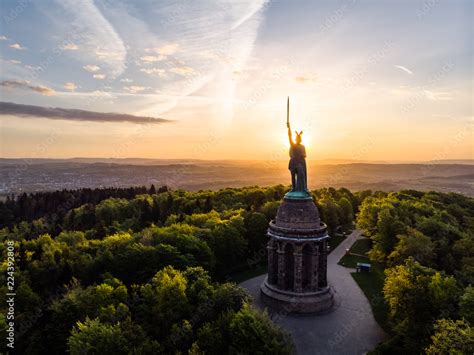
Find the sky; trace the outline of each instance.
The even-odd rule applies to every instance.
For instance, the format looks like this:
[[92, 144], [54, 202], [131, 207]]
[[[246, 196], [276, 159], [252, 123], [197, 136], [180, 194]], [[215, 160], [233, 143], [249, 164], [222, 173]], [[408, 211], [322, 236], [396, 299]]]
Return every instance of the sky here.
[[302, 130], [309, 159], [341, 159], [399, 161], [421, 161], [445, 159], [473, 159], [473, 2], [468, 0], [338, 1], [258, 0], [163, 0], [159, 1], [91, 0], [3, 0], [0, 4], [1, 15], [0, 38], [0, 156], [4, 158], [63, 158], [78, 157], [278, 160], [287, 159], [286, 98], [290, 96], [290, 117], [293, 130]]

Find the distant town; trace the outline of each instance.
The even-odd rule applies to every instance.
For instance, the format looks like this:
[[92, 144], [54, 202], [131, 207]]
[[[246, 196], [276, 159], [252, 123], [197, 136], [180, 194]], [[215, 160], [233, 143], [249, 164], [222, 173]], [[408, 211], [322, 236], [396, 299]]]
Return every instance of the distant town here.
[[[201, 190], [259, 185], [264, 186], [279, 184], [287, 184], [287, 175], [286, 162], [278, 161], [232, 161], [127, 159], [0, 159], [0, 197], [27, 192], [50, 191], [67, 189], [110, 187], [149, 186], [153, 184], [157, 186], [166, 185], [173, 189]], [[352, 190], [365, 190], [398, 191], [402, 189], [414, 189], [426, 191], [455, 192], [474, 197], [474, 161], [464, 160], [462, 161], [430, 162], [413, 164], [399, 163], [358, 163], [347, 161], [332, 161], [311, 163], [307, 168], [310, 174], [309, 187], [313, 189], [327, 186], [346, 187]]]

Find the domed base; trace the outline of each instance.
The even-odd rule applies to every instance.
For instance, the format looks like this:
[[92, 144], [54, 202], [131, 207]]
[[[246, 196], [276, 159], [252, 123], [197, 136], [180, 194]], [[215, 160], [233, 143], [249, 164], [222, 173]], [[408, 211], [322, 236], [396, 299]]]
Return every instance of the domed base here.
[[334, 298], [332, 290], [328, 287], [314, 292], [308, 292], [298, 293], [289, 291], [281, 290], [273, 286], [268, 284], [266, 277], [261, 286], [261, 294], [263, 302], [268, 306], [276, 310], [291, 314], [311, 314], [324, 313], [331, 309], [334, 303]]

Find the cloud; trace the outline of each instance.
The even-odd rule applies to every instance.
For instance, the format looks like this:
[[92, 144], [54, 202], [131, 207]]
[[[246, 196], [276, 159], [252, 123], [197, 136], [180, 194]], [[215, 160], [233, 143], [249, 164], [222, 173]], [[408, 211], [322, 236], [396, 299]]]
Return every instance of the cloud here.
[[56, 94], [56, 93], [53, 89], [43, 86], [38, 86], [30, 85], [30, 81], [12, 80], [5, 80], [1, 82], [0, 81], [0, 86], [3, 87], [12, 89], [16, 89], [27, 90], [33, 91], [42, 95], [49, 96]]
[[100, 70], [101, 68], [99, 66], [95, 65], [88, 64], [88, 65], [83, 66], [83, 69], [89, 72], [96, 72]]
[[1, 42], [2, 41], [8, 40], [8, 38], [6, 36], [2, 35], [0, 37]]
[[426, 98], [433, 101], [446, 100], [451, 100], [454, 98], [453, 97], [450, 92], [440, 91], [436, 92], [429, 90], [424, 90], [423, 93], [425, 94]]
[[184, 76], [188, 76], [194, 74], [194, 69], [190, 67], [186, 66], [182, 66], [184, 67], [175, 67], [169, 70], [172, 72], [179, 75]]
[[133, 82], [133, 80], [128, 78], [123, 78], [119, 80], [122, 82], [129, 83]]
[[41, 70], [42, 68], [41, 66], [37, 66], [25, 65], [25, 68], [31, 70], [35, 71], [36, 70]]
[[[153, 76], [160, 77], [160, 89], [164, 96], [158, 100], [154, 100], [147, 93], [136, 94], [124, 93], [124, 95], [147, 95], [147, 101], [143, 101], [141, 113], [146, 115], [159, 114], [166, 112], [175, 107], [188, 96], [205, 86], [209, 95], [215, 94], [219, 99], [220, 104], [216, 111], [226, 122], [233, 117], [233, 101], [236, 91], [235, 71], [244, 70], [247, 61], [251, 56], [260, 25], [264, 18], [264, 12], [270, 0], [240, 0], [231, 6], [225, 1], [225, 6], [221, 2], [211, 1], [205, 7], [197, 2], [187, 1], [183, 3], [172, 0], [161, 0], [145, 11], [156, 20], [150, 23], [148, 16], [143, 17], [143, 12], [135, 10], [142, 5], [131, 5], [123, 1], [114, 2], [114, 6], [108, 6], [108, 2], [96, 1], [97, 7], [106, 16], [109, 23], [113, 24], [114, 30], [127, 45], [127, 51], [139, 54], [129, 56], [130, 64], [138, 63], [143, 66], [129, 70], [151, 69], [141, 72]], [[146, 56], [167, 56], [165, 60], [153, 62], [145, 67], [139, 57]], [[113, 77], [109, 75], [105, 64], [88, 58], [83, 64], [92, 63], [99, 65], [108, 78]], [[93, 54], [105, 46], [99, 45], [89, 49], [84, 47], [81, 40], [81, 53], [87, 51]], [[212, 52], [216, 59], [208, 60], [196, 54], [202, 52]], [[187, 66], [192, 68], [193, 76], [190, 69], [174, 69], [175, 75], [168, 69]], [[67, 0], [72, 13], [74, 7], [73, 0]], [[153, 70], [153, 66], [162, 68], [166, 71]], [[170, 62], [166, 67], [158, 64]], [[60, 21], [68, 21], [60, 17]], [[84, 37], [79, 33], [80, 38]]]
[[12, 59], [7, 61], [11, 62], [9, 63], [16, 64], [21, 64], [21, 61], [17, 60], [14, 60]]
[[64, 88], [68, 91], [73, 92], [78, 88], [76, 84], [72, 82], [67, 82], [66, 84], [65, 82]]
[[125, 90], [131, 93], [138, 93], [147, 89], [147, 87], [140, 86], [134, 85], [130, 86], [127, 86], [123, 88]]
[[61, 46], [61, 49], [66, 50], [72, 50], [70, 51], [78, 50], [79, 48], [76, 44], [72, 43], [68, 43]]
[[315, 82], [316, 80], [317, 79], [313, 76], [306, 76], [300, 75], [302, 76], [296, 76], [294, 79], [296, 82], [301, 83]]
[[165, 71], [164, 69], [156, 68], [143, 69], [145, 68], [141, 69], [140, 70], [140, 71], [145, 73], [149, 75], [158, 75], [156, 76], [164, 77], [165, 75]]
[[0, 102], [0, 115], [10, 115], [18, 117], [33, 117], [57, 120], [82, 121], [103, 122], [129, 122], [139, 124], [146, 123], [157, 124], [171, 122], [173, 121], [161, 118], [142, 116], [138, 116], [130, 114], [120, 113], [109, 113], [89, 111], [76, 109], [58, 108], [46, 107], [31, 105], [25, 105], [8, 102]]
[[163, 55], [155, 56], [151, 56], [150, 55], [146, 56], [140, 57], [141, 62], [150, 63], [164, 60], [166, 57]]
[[413, 72], [407, 68], [403, 66], [399, 65], [395, 65], [394, 67], [399, 69], [411, 75], [413, 75]]
[[170, 43], [160, 47], [152, 48], [147, 48], [146, 47], [145, 52], [150, 53], [156, 53], [165, 56], [173, 55], [177, 52], [179, 48], [179, 44], [175, 43]]
[[91, 60], [91, 58], [97, 58], [102, 59], [100, 64], [109, 76], [115, 77], [121, 75], [125, 69], [126, 51], [125, 46], [121, 38], [115, 29], [111, 24], [104, 16], [93, 0], [56, 0], [57, 4], [62, 7], [61, 16], [58, 22], [65, 33], [73, 33], [76, 37], [81, 39], [81, 50], [79, 56], [84, 60]]
[[106, 76], [105, 74], [95, 74], [94, 73], [93, 78], [99, 80], [103, 80], [107, 77]]
[[22, 46], [18, 43], [13, 43], [15, 44], [12, 44], [8, 47], [18, 50], [24, 50], [27, 48]]
[[100, 59], [105, 60], [119, 60], [120, 58], [120, 53], [114, 52], [110, 52], [106, 50], [103, 50], [99, 49], [95, 51], [96, 56]]

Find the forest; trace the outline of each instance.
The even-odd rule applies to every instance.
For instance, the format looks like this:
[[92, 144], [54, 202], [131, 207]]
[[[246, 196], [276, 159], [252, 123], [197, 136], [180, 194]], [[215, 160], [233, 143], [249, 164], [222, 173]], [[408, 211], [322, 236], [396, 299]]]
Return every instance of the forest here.
[[361, 205], [357, 218], [357, 226], [373, 241], [369, 256], [372, 261], [380, 264], [385, 270], [383, 296], [387, 306], [392, 338], [378, 347], [375, 353], [384, 354], [406, 353], [411, 354], [427, 353], [432, 354], [472, 354], [474, 350], [474, 329], [470, 326], [474, 321], [474, 247], [474, 199], [453, 193], [423, 192], [409, 190], [396, 193], [383, 193], [366, 198]]
[[[0, 204], [0, 236], [2, 243], [2, 298], [7, 293], [6, 286], [8, 243], [12, 244], [15, 255], [16, 323], [17, 335], [15, 347], [22, 353], [88, 353], [145, 354], [166, 353], [211, 354], [266, 353], [289, 354], [293, 352], [291, 337], [271, 322], [268, 314], [251, 308], [249, 296], [232, 281], [234, 274], [266, 264], [266, 229], [288, 187], [278, 185], [270, 187], [227, 188], [215, 191], [208, 190], [195, 192], [149, 187], [65, 190], [10, 196]], [[383, 296], [389, 311], [391, 339], [375, 348], [374, 353], [389, 354], [402, 347], [408, 353], [426, 352], [436, 354], [437, 349], [457, 347], [461, 354], [473, 347], [474, 285], [474, 199], [453, 193], [423, 192], [408, 190], [395, 193], [364, 191], [352, 192], [346, 189], [323, 188], [311, 192], [332, 237], [357, 225], [371, 241], [370, 259], [385, 269]], [[5, 299], [1, 299], [1, 313], [7, 312]], [[0, 326], [4, 331], [8, 326], [2, 316]]]

